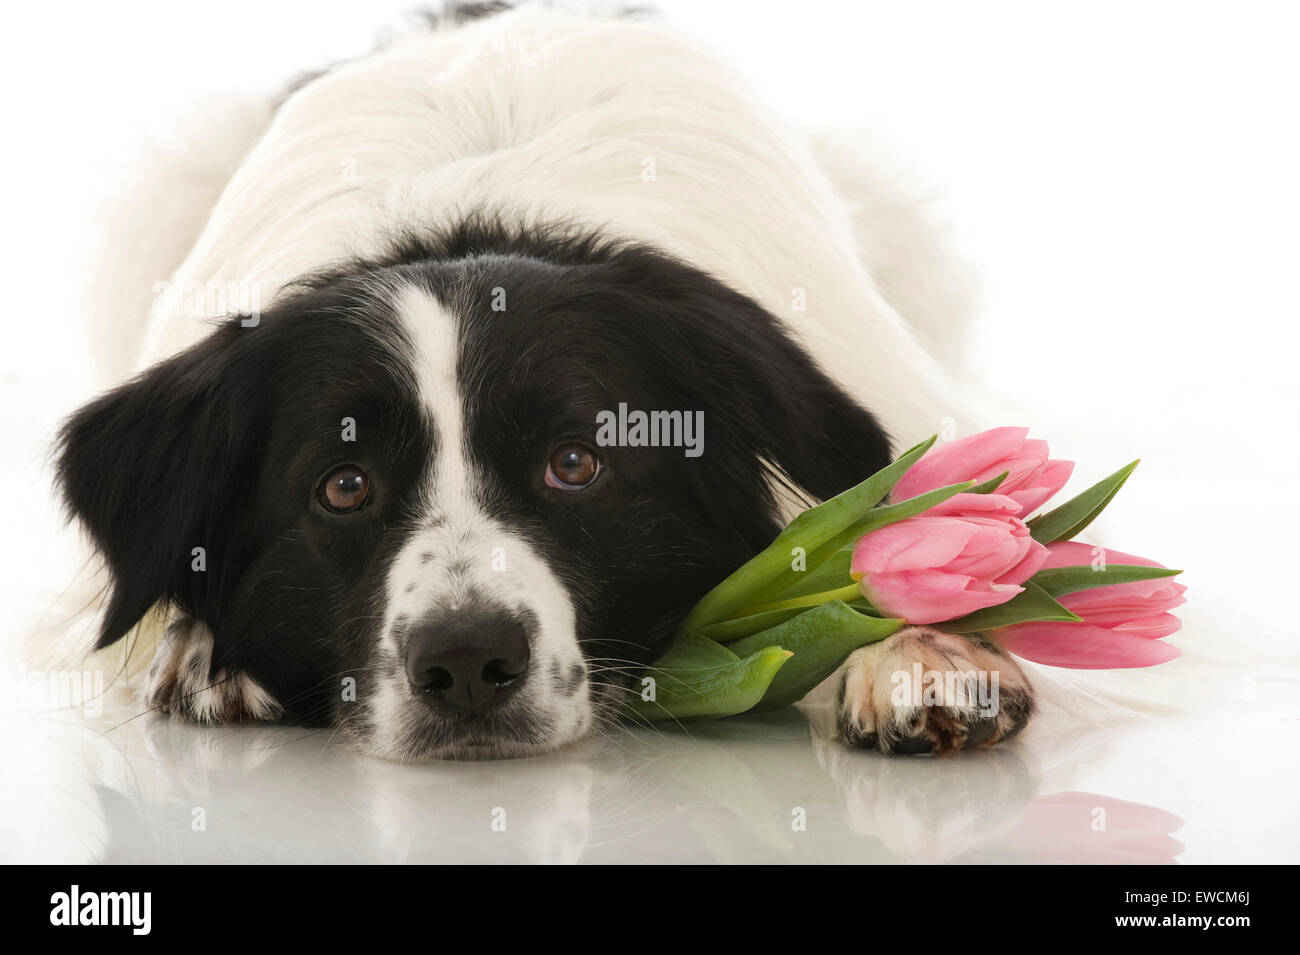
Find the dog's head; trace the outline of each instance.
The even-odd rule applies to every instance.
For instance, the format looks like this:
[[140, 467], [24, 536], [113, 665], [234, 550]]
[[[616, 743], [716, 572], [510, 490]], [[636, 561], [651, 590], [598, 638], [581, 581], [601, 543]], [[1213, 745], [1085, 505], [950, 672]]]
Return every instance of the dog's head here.
[[510, 755], [541, 751], [582, 735], [615, 707], [621, 688], [661, 651], [692, 603], [775, 534], [772, 476], [825, 498], [887, 463], [888, 441], [870, 415], [847, 398], [759, 305], [694, 268], [640, 247], [465, 234], [318, 277], [253, 320], [230, 317], [207, 338], [77, 412], [64, 427], [59, 472], [68, 506], [90, 531], [113, 575], [99, 645], [121, 638], [161, 600], [211, 628], [212, 668], [243, 673], [260, 683], [294, 721], [335, 723], [371, 752], [397, 757]]

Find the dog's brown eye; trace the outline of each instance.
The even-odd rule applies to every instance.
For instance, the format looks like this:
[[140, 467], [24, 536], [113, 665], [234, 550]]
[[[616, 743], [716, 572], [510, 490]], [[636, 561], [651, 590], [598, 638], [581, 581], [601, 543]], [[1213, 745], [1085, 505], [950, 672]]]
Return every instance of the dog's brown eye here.
[[322, 504], [331, 511], [342, 513], [356, 510], [364, 504], [368, 497], [370, 489], [370, 483], [364, 472], [353, 466], [347, 466], [338, 469], [328, 475], [320, 486], [319, 495]]
[[594, 452], [585, 445], [577, 443], [567, 443], [559, 446], [552, 452], [545, 477], [545, 483], [549, 486], [569, 490], [580, 489], [590, 484], [600, 472], [600, 463]]

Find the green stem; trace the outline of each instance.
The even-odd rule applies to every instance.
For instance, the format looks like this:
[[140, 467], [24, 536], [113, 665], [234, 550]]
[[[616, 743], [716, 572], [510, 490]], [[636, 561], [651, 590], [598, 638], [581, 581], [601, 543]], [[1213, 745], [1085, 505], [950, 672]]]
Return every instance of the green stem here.
[[838, 599], [847, 603], [861, 598], [862, 594], [859, 586], [856, 582], [844, 587], [752, 607], [738, 612], [734, 616], [743, 617], [766, 612], [793, 608], [817, 606]]

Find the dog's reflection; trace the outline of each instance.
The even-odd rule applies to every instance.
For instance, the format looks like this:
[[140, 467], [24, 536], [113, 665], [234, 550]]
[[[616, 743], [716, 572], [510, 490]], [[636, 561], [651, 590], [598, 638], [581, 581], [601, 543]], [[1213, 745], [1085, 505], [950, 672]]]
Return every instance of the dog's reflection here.
[[847, 748], [821, 734], [816, 717], [789, 712], [679, 727], [625, 727], [545, 757], [501, 762], [393, 764], [359, 756], [331, 744], [329, 732], [269, 726], [205, 728], [152, 716], [97, 727], [63, 721], [41, 729], [13, 775], [31, 808], [9, 818], [57, 822], [11, 834], [9, 861], [148, 861], [579, 862], [648, 861], [793, 862], [1173, 862], [1183, 848], [1171, 837], [1182, 821], [1161, 809], [1074, 790], [1070, 780], [1034, 754], [1063, 751], [1056, 745], [1013, 746], [946, 759], [888, 757]]
[[832, 710], [813, 706], [806, 708], [819, 764], [834, 782], [846, 824], [852, 831], [878, 843], [891, 860], [910, 863], [951, 862], [1114, 864], [1175, 864], [1184, 847], [1172, 836], [1184, 823], [1177, 815], [1156, 807], [1069, 788], [1105, 746], [1107, 734], [1066, 721], [1041, 721], [1029, 738], [993, 749], [967, 752], [955, 759], [901, 759], [848, 749], [831, 737]]

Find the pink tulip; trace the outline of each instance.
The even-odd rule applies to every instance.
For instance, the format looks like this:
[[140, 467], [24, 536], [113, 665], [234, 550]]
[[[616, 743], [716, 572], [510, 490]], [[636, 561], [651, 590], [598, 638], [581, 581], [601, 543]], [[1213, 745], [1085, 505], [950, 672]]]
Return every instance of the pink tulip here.
[[[1061, 604], [1084, 619], [1080, 623], [1038, 622], [1019, 624], [996, 631], [997, 637], [1008, 650], [1026, 659], [1049, 665], [1080, 669], [1135, 668], [1155, 665], [1179, 656], [1180, 650], [1159, 640], [1178, 630], [1182, 623], [1169, 611], [1185, 602], [1185, 587], [1169, 577], [1092, 588], [1058, 598]], [[1051, 543], [1044, 568], [1091, 565], [1097, 548], [1078, 542]], [[1108, 549], [1103, 552], [1106, 565], [1163, 566], [1154, 561]]]
[[923, 513], [864, 535], [855, 545], [850, 571], [868, 600], [878, 611], [918, 625], [950, 620], [978, 610], [1006, 602], [1025, 589], [1020, 585], [1037, 571], [1047, 556], [1046, 548], [1032, 539], [1025, 524], [1016, 517], [1022, 505], [1011, 497], [998, 494], [960, 494]]
[[996, 492], [1014, 499], [1020, 506], [1017, 517], [1027, 517], [1062, 488], [1070, 476], [1074, 465], [1071, 461], [1049, 459], [1046, 441], [1027, 439], [1028, 428], [999, 427], [932, 448], [894, 485], [892, 500], [902, 501], [941, 487], [971, 480], [980, 484], [1008, 471]]

